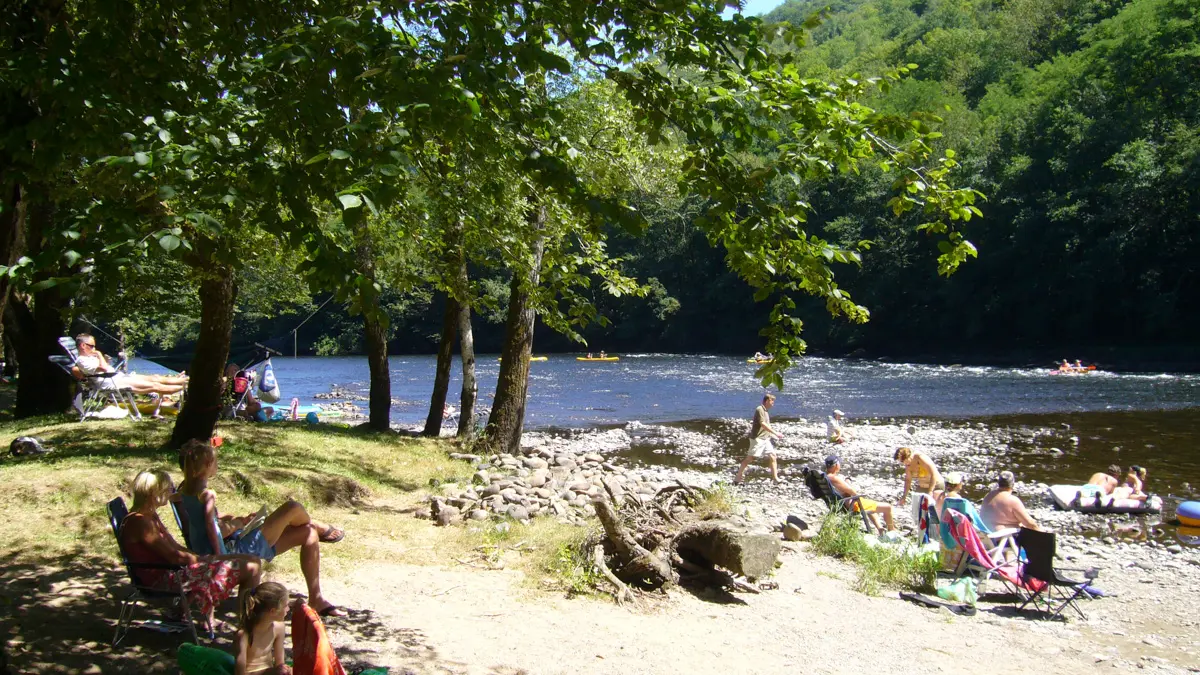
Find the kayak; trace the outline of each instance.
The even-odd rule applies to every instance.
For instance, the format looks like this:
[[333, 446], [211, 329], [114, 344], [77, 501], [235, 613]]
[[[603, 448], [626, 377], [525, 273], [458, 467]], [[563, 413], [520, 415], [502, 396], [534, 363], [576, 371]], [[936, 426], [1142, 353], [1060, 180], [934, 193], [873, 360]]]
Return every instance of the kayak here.
[[769, 363], [773, 362], [773, 359], [755, 359], [751, 358], [746, 360], [747, 363], [758, 364], [762, 364]]
[[615, 356], [609, 356], [605, 357], [576, 357], [576, 361], [591, 362], [615, 362], [619, 361], [619, 357]]
[[1091, 365], [1079, 369], [1073, 368], [1069, 370], [1062, 370], [1058, 368], [1054, 368], [1050, 369], [1052, 375], [1079, 375], [1088, 374], [1096, 371], [1097, 369], [1095, 365]]
[[[528, 359], [532, 362], [544, 362], [548, 361], [548, 356], [533, 356]], [[502, 361], [502, 357], [497, 359], [498, 362]]]

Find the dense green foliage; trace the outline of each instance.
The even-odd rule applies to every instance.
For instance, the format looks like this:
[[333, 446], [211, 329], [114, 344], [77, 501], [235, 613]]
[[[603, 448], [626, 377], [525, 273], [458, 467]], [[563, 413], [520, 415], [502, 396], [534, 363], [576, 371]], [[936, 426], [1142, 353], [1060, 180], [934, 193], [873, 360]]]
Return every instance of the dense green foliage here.
[[[920, 66], [911, 77], [868, 101], [888, 112], [939, 111], [944, 143], [957, 149], [969, 183], [988, 196], [987, 218], [970, 222], [967, 233], [984, 255], [950, 279], [938, 278], [928, 262], [936, 244], [914, 230], [915, 217], [893, 218], [879, 210], [894, 177], [866, 164], [858, 172], [804, 185], [804, 195], [813, 205], [809, 231], [847, 247], [868, 239], [861, 268], [844, 267], [838, 279], [872, 315], [869, 323], [859, 324], [827, 317], [820, 300], [800, 300], [808, 342], [827, 351], [976, 358], [1012, 353], [1060, 355], [1086, 350], [1166, 347], [1189, 343], [1200, 307], [1200, 222], [1200, 31], [1193, 5], [1185, 0], [1015, 0], [1001, 4], [983, 1], [849, 0], [833, 4], [807, 46], [795, 50], [800, 72], [823, 78], [875, 73], [910, 62]], [[626, 194], [651, 223], [644, 237], [611, 231], [609, 251], [624, 258], [624, 269], [649, 287], [644, 298], [592, 298], [611, 325], [592, 325], [582, 332], [591, 347], [618, 350], [738, 352], [762, 348], [759, 331], [771, 310], [729, 268], [725, 250], [714, 248], [697, 220], [710, 205], [699, 197], [678, 194], [661, 181], [632, 186]], [[425, 295], [395, 320], [393, 349], [428, 352], [436, 340], [440, 316], [435, 297]], [[494, 301], [477, 336], [482, 350], [498, 349], [506, 290], [500, 273], [483, 273], [479, 287]], [[791, 0], [765, 18], [801, 24], [824, 4]], [[576, 344], [547, 330], [539, 332], [539, 350], [577, 349]], [[355, 347], [342, 328], [315, 325], [345, 349]], [[765, 189], [770, 199], [785, 199], [777, 180]]]

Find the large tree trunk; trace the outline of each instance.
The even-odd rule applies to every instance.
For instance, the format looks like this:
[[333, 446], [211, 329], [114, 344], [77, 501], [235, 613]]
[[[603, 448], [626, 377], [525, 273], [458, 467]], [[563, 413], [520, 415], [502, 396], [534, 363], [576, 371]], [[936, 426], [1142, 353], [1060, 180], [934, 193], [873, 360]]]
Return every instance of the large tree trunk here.
[[528, 380], [536, 314], [532, 304], [531, 292], [540, 282], [540, 268], [544, 245], [542, 235], [546, 214], [544, 206], [535, 205], [529, 216], [535, 220], [536, 239], [528, 279], [522, 280], [519, 274], [514, 274], [511, 284], [504, 345], [494, 402], [485, 433], [488, 444], [494, 452], [515, 453], [519, 451], [527, 398]]
[[356, 260], [364, 283], [359, 285], [360, 300], [364, 323], [364, 334], [370, 375], [368, 428], [376, 431], [385, 432], [390, 430], [390, 411], [391, 401], [390, 370], [387, 341], [388, 317], [379, 303], [379, 293], [376, 288], [374, 249], [368, 222], [361, 213], [356, 213], [357, 219], [348, 220], [354, 228], [356, 240]]
[[5, 335], [12, 343], [21, 367], [18, 380], [15, 416], [20, 417], [60, 413], [71, 406], [73, 379], [56, 365], [49, 361], [49, 356], [64, 353], [58, 341], [66, 327], [62, 312], [67, 304], [56, 287], [35, 294], [32, 308], [22, 297], [10, 296], [4, 316]]
[[442, 329], [438, 353], [434, 385], [427, 420], [422, 435], [434, 437], [440, 436], [452, 367], [453, 349], [459, 317], [459, 305], [452, 294], [447, 294]]
[[[21, 185], [14, 183], [10, 184], [8, 174], [0, 169], [0, 189], [4, 190], [4, 199], [0, 213], [0, 265], [11, 267], [23, 253], [25, 246], [25, 225], [26, 203]], [[10, 277], [6, 274], [0, 274], [0, 316], [4, 316], [4, 310], [11, 292]]]
[[367, 311], [364, 305], [364, 329], [370, 377], [369, 398], [369, 412], [368, 427], [377, 431], [388, 431], [390, 427], [390, 408], [391, 404], [390, 371], [387, 343], [387, 326], [381, 315], [383, 310], [378, 305], [378, 297], [373, 295], [374, 311]]
[[[474, 427], [475, 409], [477, 398], [477, 381], [475, 371], [475, 357], [471, 316], [471, 303], [465, 300], [458, 303], [458, 327], [463, 378], [460, 402], [460, 416], [457, 435], [460, 439], [472, 436], [475, 431]], [[467, 271], [465, 259], [463, 259], [459, 271], [459, 281], [462, 288], [467, 289]]]
[[201, 275], [199, 287], [199, 296], [201, 304], [200, 330], [189, 372], [189, 380], [186, 399], [174, 427], [170, 443], [172, 448], [177, 448], [187, 441], [193, 439], [209, 440], [212, 436], [223, 405], [223, 377], [230, 350], [236, 289], [232, 267], [227, 264], [215, 262], [208, 256], [203, 256], [203, 267], [195, 267]]

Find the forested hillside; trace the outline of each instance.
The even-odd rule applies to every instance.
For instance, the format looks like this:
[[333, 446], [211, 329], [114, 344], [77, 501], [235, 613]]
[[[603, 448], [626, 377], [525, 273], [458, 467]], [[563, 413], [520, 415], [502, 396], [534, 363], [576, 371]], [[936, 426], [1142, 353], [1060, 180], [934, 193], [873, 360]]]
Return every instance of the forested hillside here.
[[[1192, 0], [844, 0], [833, 4], [804, 46], [777, 45], [793, 51], [800, 70], [815, 77], [878, 74], [907, 63], [918, 66], [911, 77], [865, 103], [887, 113], [931, 111], [940, 116], [941, 141], [963, 162], [955, 181], [984, 193], [983, 216], [964, 227], [980, 255], [948, 279], [935, 273], [936, 241], [915, 231], [920, 215], [895, 218], [884, 207], [896, 177], [864, 163], [859, 173], [805, 184], [806, 199], [815, 207], [807, 226], [811, 233], [850, 248], [868, 241], [861, 267], [839, 265], [837, 280], [872, 316], [862, 324], [828, 316], [824, 300], [796, 297], [811, 350], [953, 361], [1077, 357], [1118, 361], [1159, 360], [1200, 362], [1195, 336], [1200, 327], [1200, 31]], [[751, 352], [765, 344], [759, 333], [773, 302], [754, 302], [753, 290], [730, 271], [723, 248], [713, 246], [695, 219], [710, 205], [674, 194], [663, 180], [636, 185], [627, 197], [652, 223], [643, 237], [609, 227], [608, 251], [622, 258], [625, 271], [648, 285], [645, 297], [609, 297], [593, 285], [590, 300], [612, 323], [583, 328], [588, 348], [615, 351]], [[328, 296], [310, 293], [291, 270], [302, 257], [263, 249], [259, 261], [240, 270], [238, 334], [262, 337], [286, 334]], [[79, 306], [102, 322], [135, 322], [132, 334], [185, 343], [195, 327], [177, 319], [196, 303], [173, 292], [169, 303], [143, 297], [157, 288], [178, 289], [179, 263], [163, 263], [159, 281], [126, 290], [131, 308], [106, 300], [97, 307]], [[390, 345], [393, 352], [432, 352], [441, 329], [443, 295], [420, 283], [392, 283], [380, 301], [391, 317]], [[363, 350], [361, 321], [333, 302], [300, 330], [297, 341], [301, 353], [354, 353]], [[501, 269], [471, 269], [482, 302], [476, 318], [478, 348], [494, 352], [502, 342], [509, 273]], [[790, 0], [764, 18], [799, 25], [825, 7], [824, 3]], [[579, 350], [583, 346], [540, 325], [535, 351]], [[786, 199], [781, 178], [766, 187], [770, 199]]]

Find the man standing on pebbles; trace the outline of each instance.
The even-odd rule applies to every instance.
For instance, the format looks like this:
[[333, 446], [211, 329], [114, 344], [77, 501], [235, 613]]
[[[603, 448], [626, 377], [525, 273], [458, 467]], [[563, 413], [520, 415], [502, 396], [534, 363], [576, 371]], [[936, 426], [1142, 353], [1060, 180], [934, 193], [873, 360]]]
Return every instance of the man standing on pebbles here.
[[776, 452], [771, 440], [772, 436], [778, 439], [782, 439], [782, 435], [771, 429], [768, 411], [773, 407], [775, 396], [767, 392], [763, 397], [761, 405], [757, 407], [754, 413], [750, 435], [750, 448], [748, 453], [742, 461], [734, 481], [735, 485], [742, 483], [744, 473], [751, 462], [765, 455], [767, 456], [773, 481], [779, 483], [777, 468]]

